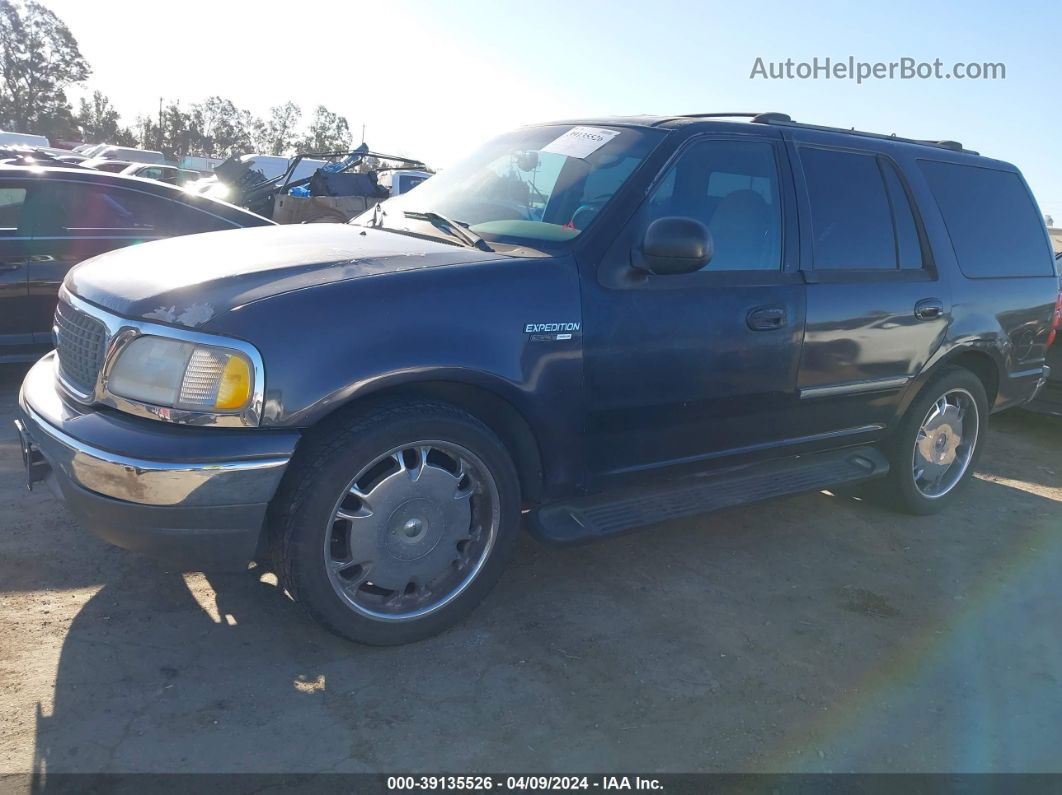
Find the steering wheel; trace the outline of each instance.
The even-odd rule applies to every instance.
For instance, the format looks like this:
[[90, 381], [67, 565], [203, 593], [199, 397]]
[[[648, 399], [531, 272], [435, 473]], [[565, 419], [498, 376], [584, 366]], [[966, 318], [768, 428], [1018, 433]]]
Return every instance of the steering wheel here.
[[[601, 209], [608, 200], [609, 196], [601, 196], [590, 200], [578, 206], [573, 213], [567, 225], [582, 231], [586, 226]], [[580, 215], [587, 216], [584, 220], [580, 220]]]

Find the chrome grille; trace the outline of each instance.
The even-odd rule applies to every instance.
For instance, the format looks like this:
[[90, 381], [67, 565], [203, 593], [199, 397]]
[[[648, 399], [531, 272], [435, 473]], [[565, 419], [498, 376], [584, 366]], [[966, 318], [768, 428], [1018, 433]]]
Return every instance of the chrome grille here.
[[55, 316], [55, 338], [60, 374], [69, 385], [83, 394], [90, 394], [94, 391], [98, 375], [103, 365], [107, 341], [107, 329], [101, 321], [61, 301], [58, 305]]

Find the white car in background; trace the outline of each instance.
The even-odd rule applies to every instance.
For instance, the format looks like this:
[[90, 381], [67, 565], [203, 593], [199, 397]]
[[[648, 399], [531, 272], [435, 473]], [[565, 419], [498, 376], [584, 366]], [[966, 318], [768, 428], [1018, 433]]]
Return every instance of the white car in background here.
[[203, 176], [200, 172], [188, 169], [183, 169], [176, 166], [138, 163], [132, 163], [118, 173], [159, 181], [173, 185], [183, 186], [188, 183], [198, 180]]
[[179, 168], [172, 165], [92, 158], [81, 163], [82, 167], [109, 172], [155, 180], [169, 184], [183, 186], [188, 183], [201, 179], [203, 175], [199, 172], [192, 170]]
[[50, 148], [50, 142], [48, 138], [44, 136], [31, 134], [0, 131], [0, 145], [5, 146], [18, 145], [22, 146]]
[[94, 159], [121, 160], [132, 162], [156, 164], [165, 165], [167, 161], [164, 155], [159, 151], [108, 145], [101, 145], [100, 147], [80, 152]]
[[81, 161], [82, 167], [113, 173], [120, 173], [130, 166], [134, 164], [126, 160], [119, 160], [94, 157]]
[[[268, 180], [278, 177], [285, 173], [291, 162], [290, 158], [279, 156], [253, 153], [241, 156], [240, 160], [245, 163], [249, 163], [254, 169], [261, 172]], [[327, 164], [327, 161], [312, 159], [301, 159], [289, 181], [294, 181], [312, 176], [318, 169]]]

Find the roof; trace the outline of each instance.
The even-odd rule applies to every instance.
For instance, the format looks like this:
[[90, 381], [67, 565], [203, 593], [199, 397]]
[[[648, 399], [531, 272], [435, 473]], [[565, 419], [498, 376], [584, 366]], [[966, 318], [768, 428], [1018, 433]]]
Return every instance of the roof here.
[[795, 121], [788, 114], [776, 112], [710, 112], [689, 114], [618, 116], [563, 121], [556, 124], [573, 124], [677, 129], [696, 125], [701, 127], [757, 124], [814, 130], [914, 144], [954, 152], [975, 155], [980, 154], [964, 148], [959, 142], [951, 140], [930, 140], [909, 138], [892, 134], [877, 133]]
[[154, 180], [125, 174], [80, 167], [34, 166], [14, 166], [0, 163], [0, 177], [14, 177], [24, 179], [46, 179], [50, 177], [57, 179], [103, 185], [121, 186], [170, 198], [212, 203], [220, 205], [243, 214], [258, 215], [249, 210], [213, 197], [189, 193], [180, 187]]

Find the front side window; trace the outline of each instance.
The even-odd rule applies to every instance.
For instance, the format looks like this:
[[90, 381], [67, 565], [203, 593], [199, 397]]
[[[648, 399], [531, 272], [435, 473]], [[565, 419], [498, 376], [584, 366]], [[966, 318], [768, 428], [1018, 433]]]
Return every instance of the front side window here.
[[706, 141], [691, 146], [671, 165], [649, 197], [645, 225], [659, 218], [671, 216], [689, 217], [701, 221], [711, 231], [714, 253], [705, 270], [778, 270], [781, 266], [781, 235], [782, 221], [774, 146], [765, 142], [729, 141]]
[[352, 223], [429, 235], [437, 234], [436, 226], [424, 219], [426, 214], [439, 214], [505, 251], [522, 245], [550, 251], [578, 237], [599, 214], [665, 134], [662, 130], [640, 128], [561, 125], [523, 128], [491, 141], [464, 161], [442, 171], [409, 192], [390, 199], [357, 218]]

